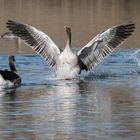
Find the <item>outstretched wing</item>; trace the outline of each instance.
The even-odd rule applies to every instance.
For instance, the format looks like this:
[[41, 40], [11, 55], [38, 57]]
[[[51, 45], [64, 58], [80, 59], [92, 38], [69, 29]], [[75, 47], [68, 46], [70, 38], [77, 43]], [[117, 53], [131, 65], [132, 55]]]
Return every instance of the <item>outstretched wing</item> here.
[[86, 45], [77, 53], [81, 65], [81, 69], [86, 70], [90, 70], [92, 69], [98, 64], [107, 56], [123, 43], [127, 37], [128, 38], [131, 35], [134, 30], [135, 26], [133, 23], [127, 23], [129, 24], [124, 24], [112, 27], [105, 31], [99, 34], [94, 38]]
[[56, 60], [59, 54], [60, 54], [60, 50], [54, 43], [50, 38], [49, 36], [48, 36], [44, 33], [29, 25], [9, 20], [8, 20], [7, 24], [7, 28], [11, 31], [12, 31], [13, 34], [19, 37], [23, 40], [34, 50], [35, 50], [36, 53], [41, 55], [42, 58], [46, 61], [47, 61], [50, 66], [54, 67], [56, 63]]

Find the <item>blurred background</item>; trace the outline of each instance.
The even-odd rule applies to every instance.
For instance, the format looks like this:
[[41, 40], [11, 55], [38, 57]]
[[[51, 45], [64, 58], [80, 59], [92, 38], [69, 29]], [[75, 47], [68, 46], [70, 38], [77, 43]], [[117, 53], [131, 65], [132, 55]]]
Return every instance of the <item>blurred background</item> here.
[[[140, 0], [11, 0], [0, 0], [0, 35], [8, 31], [5, 24], [7, 21], [9, 19], [29, 24], [44, 32], [48, 34], [51, 38], [60, 48], [64, 48], [66, 43], [66, 37], [65, 32], [63, 27], [66, 25], [72, 27], [72, 42], [73, 48], [80, 48], [87, 44], [92, 38], [100, 32], [117, 24], [125, 23], [130, 21], [136, 23], [136, 29], [134, 33], [123, 46], [123, 48], [139, 48], [140, 46], [139, 34], [140, 30], [140, 7], [139, 9], [140, 4]], [[33, 53], [33, 51], [23, 43], [20, 43], [15, 40], [7, 39], [0, 39], [0, 54], [21, 54]]]

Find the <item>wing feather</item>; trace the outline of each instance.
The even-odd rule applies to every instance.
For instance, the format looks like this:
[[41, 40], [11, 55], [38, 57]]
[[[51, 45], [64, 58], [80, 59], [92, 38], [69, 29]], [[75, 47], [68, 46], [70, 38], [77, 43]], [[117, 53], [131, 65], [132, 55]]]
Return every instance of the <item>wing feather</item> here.
[[46, 61], [47, 61], [50, 66], [54, 67], [56, 63], [56, 60], [59, 54], [60, 54], [60, 50], [50, 38], [50, 37], [46, 35], [46, 34], [41, 31], [38, 30], [32, 26], [25, 24], [9, 20], [8, 20], [7, 24], [7, 28], [15, 35], [21, 38], [26, 43], [38, 54]]
[[92, 69], [98, 64], [107, 56], [111, 53], [118, 47], [131, 35], [134, 30], [135, 26], [133, 23], [127, 23], [129, 24], [124, 24], [112, 27], [103, 32], [99, 34], [95, 37], [86, 45], [77, 53], [79, 59], [82, 65], [81, 64], [81, 69], [86, 70], [90, 70]]

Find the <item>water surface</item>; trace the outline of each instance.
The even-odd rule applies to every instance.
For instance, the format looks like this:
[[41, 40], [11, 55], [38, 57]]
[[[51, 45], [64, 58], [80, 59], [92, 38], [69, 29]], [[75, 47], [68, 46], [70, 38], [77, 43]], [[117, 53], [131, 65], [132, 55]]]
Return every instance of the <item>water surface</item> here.
[[[139, 93], [140, 89], [139, 85], [140, 81], [139, 68], [137, 60], [139, 51], [137, 50], [120, 50], [122, 51], [117, 51], [110, 56], [93, 71], [86, 73], [83, 72], [79, 78], [71, 80], [55, 80], [53, 74], [54, 74], [46, 63], [37, 55], [16, 55], [16, 65], [22, 80], [22, 85], [14, 91], [1, 91], [0, 104], [0, 131], [1, 139], [52, 139], [127, 139], [125, 140], [139, 139], [140, 137], [139, 131], [140, 127], [140, 97]], [[7, 55], [1, 55], [0, 58], [5, 63], [0, 67], [6, 68]]]

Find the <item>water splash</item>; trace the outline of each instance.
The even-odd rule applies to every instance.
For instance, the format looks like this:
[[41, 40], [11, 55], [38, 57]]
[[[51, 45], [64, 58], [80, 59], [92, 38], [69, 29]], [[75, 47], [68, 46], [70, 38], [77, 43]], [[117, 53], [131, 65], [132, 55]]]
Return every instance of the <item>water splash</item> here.
[[51, 81], [64, 80], [69, 80], [78, 78], [80, 76], [78, 74], [74, 74], [69, 72], [70, 71], [66, 71], [62, 70], [63, 71], [58, 71], [56, 72], [52, 71], [54, 72], [50, 75], [46, 77], [47, 81]]
[[138, 49], [132, 54], [131, 58], [135, 61], [137, 65], [138, 71], [140, 74], [140, 49]]

